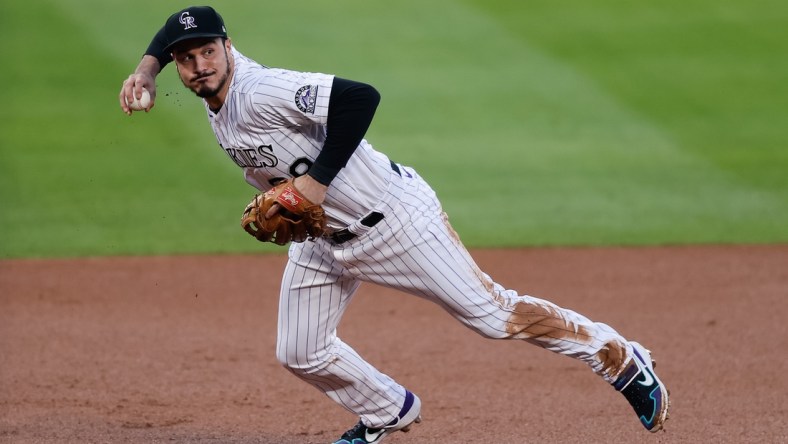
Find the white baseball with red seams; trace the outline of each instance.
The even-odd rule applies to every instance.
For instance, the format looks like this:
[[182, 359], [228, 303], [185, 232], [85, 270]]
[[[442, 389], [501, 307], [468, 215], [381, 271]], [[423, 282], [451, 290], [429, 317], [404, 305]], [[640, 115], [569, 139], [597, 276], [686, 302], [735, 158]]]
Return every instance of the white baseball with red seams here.
[[148, 90], [142, 87], [142, 91], [140, 99], [137, 99], [136, 94], [134, 97], [132, 102], [130, 103], [126, 100], [127, 105], [131, 110], [138, 111], [145, 110], [150, 106], [151, 98], [150, 94]]
[[[395, 420], [405, 401], [405, 387], [372, 366], [337, 337], [336, 329], [360, 282], [371, 282], [404, 291], [436, 303], [463, 324], [487, 338], [521, 339], [583, 361], [607, 381], [612, 383], [632, 353], [631, 345], [612, 328], [549, 302], [503, 288], [478, 268], [451, 227], [432, 188], [412, 168], [393, 163], [364, 140], [330, 185], [323, 206], [327, 216], [329, 233], [346, 229], [356, 236], [340, 243], [328, 237], [290, 245], [287, 264], [281, 285], [278, 324], [277, 357], [289, 370], [358, 416], [370, 427], [381, 427]], [[334, 76], [267, 68], [245, 57], [233, 48], [235, 71], [224, 105], [216, 114], [206, 106], [210, 123], [221, 147], [243, 171], [246, 181], [263, 192], [279, 180], [307, 173], [325, 142], [329, 98]]]

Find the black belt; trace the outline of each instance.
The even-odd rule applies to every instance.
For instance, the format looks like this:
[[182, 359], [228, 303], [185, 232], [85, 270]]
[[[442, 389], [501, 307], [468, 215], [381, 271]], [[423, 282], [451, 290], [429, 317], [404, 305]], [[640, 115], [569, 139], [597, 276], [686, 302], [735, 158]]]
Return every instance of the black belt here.
[[[357, 234], [353, 233], [349, 229], [345, 228], [329, 235], [329, 237], [335, 244], [341, 244], [357, 237]], [[363, 218], [360, 222], [363, 225], [367, 227], [373, 227], [382, 220], [383, 220], [384, 216], [381, 212], [373, 211]]]
[[[328, 236], [334, 243], [341, 244], [357, 237], [357, 234], [351, 232], [348, 228], [343, 229], [333, 233]], [[363, 218], [360, 222], [363, 225], [367, 227], [373, 227], [383, 219], [384, 215], [378, 211], [373, 211]], [[394, 162], [390, 160], [391, 169], [399, 175], [401, 176], [401, 172], [399, 166]]]

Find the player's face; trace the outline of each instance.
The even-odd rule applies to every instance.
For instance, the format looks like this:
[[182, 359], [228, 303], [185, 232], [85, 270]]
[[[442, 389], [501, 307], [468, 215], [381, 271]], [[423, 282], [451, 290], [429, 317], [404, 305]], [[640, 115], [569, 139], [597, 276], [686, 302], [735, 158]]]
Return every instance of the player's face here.
[[177, 45], [173, 50], [173, 57], [183, 84], [198, 96], [207, 99], [215, 98], [225, 86], [231, 73], [231, 66], [229, 54], [230, 41], [219, 38], [213, 39], [191, 39]]

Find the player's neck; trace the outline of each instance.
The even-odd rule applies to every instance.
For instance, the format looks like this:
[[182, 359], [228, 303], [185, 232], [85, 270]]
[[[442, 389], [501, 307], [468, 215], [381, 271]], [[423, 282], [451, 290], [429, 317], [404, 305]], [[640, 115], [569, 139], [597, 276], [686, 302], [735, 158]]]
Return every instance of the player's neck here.
[[226, 95], [226, 92], [222, 93], [221, 92], [215, 96], [205, 99], [206, 103], [207, 103], [210, 110], [214, 113], [218, 113], [221, 109], [224, 103]]
[[230, 63], [230, 71], [226, 81], [220, 90], [213, 96], [205, 98], [205, 100], [209, 107], [212, 112], [217, 113], [219, 112], [224, 104], [231, 85], [234, 77], [234, 64]]

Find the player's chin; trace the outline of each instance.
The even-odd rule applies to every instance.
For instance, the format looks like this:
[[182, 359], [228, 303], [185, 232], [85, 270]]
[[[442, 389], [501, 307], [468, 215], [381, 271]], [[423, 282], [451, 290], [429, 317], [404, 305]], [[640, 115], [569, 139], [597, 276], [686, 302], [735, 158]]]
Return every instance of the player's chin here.
[[210, 98], [215, 96], [219, 93], [219, 88], [212, 88], [207, 85], [202, 84], [196, 87], [191, 88], [196, 95], [201, 98]]

